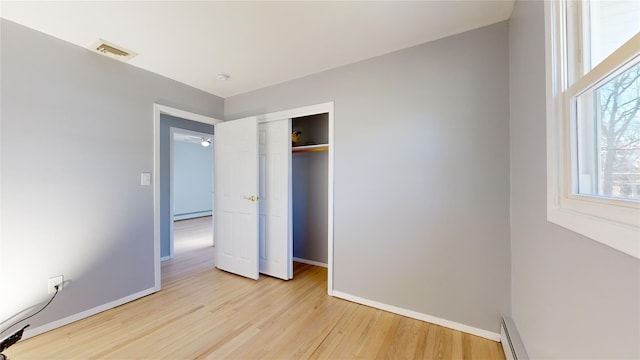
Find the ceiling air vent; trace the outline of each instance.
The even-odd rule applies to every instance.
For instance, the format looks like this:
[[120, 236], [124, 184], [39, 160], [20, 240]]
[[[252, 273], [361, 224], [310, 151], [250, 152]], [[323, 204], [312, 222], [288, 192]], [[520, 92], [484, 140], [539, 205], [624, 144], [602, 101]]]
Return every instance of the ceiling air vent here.
[[137, 54], [129, 50], [123, 48], [114, 44], [101, 39], [100, 39], [94, 43], [90, 46], [90, 50], [94, 51], [106, 56], [122, 61], [127, 61], [132, 58], [136, 56]]

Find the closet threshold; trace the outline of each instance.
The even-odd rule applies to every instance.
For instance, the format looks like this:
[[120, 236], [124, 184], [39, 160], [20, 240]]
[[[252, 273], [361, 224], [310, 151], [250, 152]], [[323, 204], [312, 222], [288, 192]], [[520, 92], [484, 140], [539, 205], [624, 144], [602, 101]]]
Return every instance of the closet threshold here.
[[324, 151], [328, 151], [328, 144], [317, 144], [319, 145], [314, 145], [298, 146], [292, 147], [292, 152], [313, 152]]

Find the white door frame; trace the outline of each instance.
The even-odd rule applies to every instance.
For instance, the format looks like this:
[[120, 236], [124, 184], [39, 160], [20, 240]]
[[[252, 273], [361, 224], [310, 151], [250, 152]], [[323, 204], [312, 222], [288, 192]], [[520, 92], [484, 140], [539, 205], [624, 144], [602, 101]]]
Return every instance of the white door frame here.
[[328, 262], [327, 266], [328, 272], [328, 287], [327, 289], [328, 295], [333, 296], [333, 260], [334, 226], [334, 102], [325, 103], [265, 114], [256, 116], [258, 123], [279, 120], [286, 118], [294, 118], [324, 113], [328, 113], [328, 143], [329, 147], [328, 154], [328, 237]]
[[[188, 135], [206, 138], [211, 138], [212, 143], [213, 141], [213, 134], [206, 133], [175, 127], [170, 127], [170, 159], [169, 163], [170, 173], [169, 202], [170, 222], [169, 239], [170, 247], [169, 256], [161, 258], [161, 261], [165, 261], [174, 257], [174, 221], [175, 216], [174, 209], [174, 152], [175, 141], [174, 137], [176, 133], [179, 134]], [[212, 190], [211, 199], [212, 210], [213, 208], [213, 192]], [[213, 143], [209, 146], [213, 149]], [[213, 244], [213, 237], [212, 239], [212, 246]], [[212, 176], [213, 174], [213, 168], [212, 170]]]
[[218, 119], [186, 111], [155, 103], [153, 105], [153, 130], [154, 154], [152, 184], [153, 182], [154, 236], [154, 291], [159, 291], [161, 288], [161, 262], [160, 225], [160, 175], [160, 115], [163, 114], [174, 116], [188, 120], [213, 125], [224, 121]]

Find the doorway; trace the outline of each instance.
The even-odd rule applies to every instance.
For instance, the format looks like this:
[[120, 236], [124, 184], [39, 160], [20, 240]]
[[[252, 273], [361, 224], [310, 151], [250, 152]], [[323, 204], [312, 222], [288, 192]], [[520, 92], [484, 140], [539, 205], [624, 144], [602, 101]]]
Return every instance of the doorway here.
[[[213, 230], [208, 234], [202, 233], [208, 226], [200, 223], [204, 220], [212, 221], [213, 205], [213, 129], [209, 132], [201, 132], [170, 126], [170, 153], [169, 170], [170, 174], [169, 187], [169, 211], [170, 215], [169, 244], [168, 255], [164, 246], [161, 249], [162, 261], [172, 259], [176, 256], [175, 243], [176, 221], [182, 221], [182, 226], [178, 228], [182, 247], [177, 250], [184, 249], [186, 241], [192, 244], [186, 248], [191, 250], [196, 246], [208, 245], [213, 246]], [[186, 226], [185, 223], [198, 224], [197, 237], [189, 230], [194, 226]], [[197, 123], [188, 125], [191, 127], [204, 127]], [[189, 221], [189, 219], [206, 218], [199, 221]], [[197, 239], [201, 239], [198, 245]]]
[[[169, 254], [171, 245], [170, 237], [173, 233], [173, 221], [171, 201], [170, 174], [170, 149], [172, 140], [170, 131], [171, 127], [210, 134], [212, 145], [215, 140], [213, 136], [213, 125], [222, 122], [221, 120], [158, 104], [154, 104], [154, 165], [153, 174], [154, 220], [154, 290], [159, 291], [162, 286], [161, 261], [164, 252], [166, 258]], [[212, 259], [214, 254], [213, 250], [211, 254]]]

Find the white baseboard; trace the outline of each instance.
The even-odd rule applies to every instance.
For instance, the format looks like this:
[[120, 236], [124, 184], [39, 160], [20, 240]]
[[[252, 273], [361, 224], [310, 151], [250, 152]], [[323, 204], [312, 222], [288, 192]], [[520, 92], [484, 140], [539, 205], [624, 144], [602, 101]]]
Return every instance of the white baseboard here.
[[293, 261], [307, 264], [321, 267], [328, 268], [328, 265], [325, 263], [323, 263], [311, 260], [294, 257], [293, 256]]
[[23, 337], [24, 340], [74, 322], [113, 308], [151, 294], [157, 291], [154, 287], [142, 291], [110, 302], [64, 318], [32, 329], [25, 330]]
[[375, 308], [397, 314], [449, 328], [499, 342], [501, 338], [500, 334], [444, 319], [410, 310], [359, 297], [333, 290], [332, 296]]
[[167, 256], [161, 257], [160, 261], [162, 262], [168, 260], [172, 259], [174, 257], [170, 255]]
[[196, 212], [191, 213], [181, 214], [174, 214], [174, 218], [173, 216], [174, 221], [184, 220], [202, 217], [211, 216], [213, 212], [210, 210], [206, 211]]

